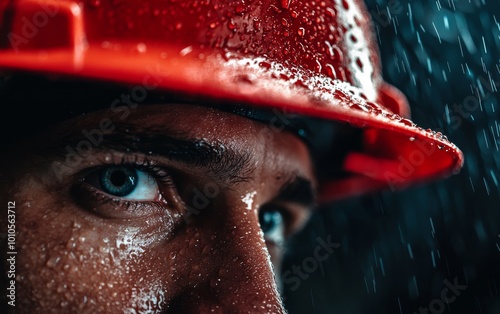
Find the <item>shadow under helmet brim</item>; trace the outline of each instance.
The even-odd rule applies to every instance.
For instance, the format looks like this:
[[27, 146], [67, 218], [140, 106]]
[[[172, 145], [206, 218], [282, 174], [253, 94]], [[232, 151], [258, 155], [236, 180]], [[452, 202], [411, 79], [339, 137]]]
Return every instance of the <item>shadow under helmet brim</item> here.
[[245, 104], [256, 108], [269, 109], [275, 108], [283, 112], [345, 123], [362, 130], [362, 138], [358, 150], [347, 153], [341, 166], [346, 175], [338, 177], [325, 178], [320, 187], [320, 199], [324, 202], [361, 194], [389, 187], [393, 190], [405, 187], [411, 184], [444, 177], [459, 171], [463, 164], [463, 153], [440, 133], [422, 129], [409, 120], [393, 113], [386, 104], [367, 101], [361, 90], [349, 84], [297, 67], [283, 65], [270, 59], [243, 57], [239, 55], [220, 51], [175, 47], [170, 48], [149, 46], [147, 51], [140, 53], [131, 48], [121, 47], [121, 53], [99, 46], [89, 45], [84, 51], [50, 50], [43, 53], [36, 51], [25, 51], [18, 53], [11, 51], [0, 51], [0, 68], [101, 80], [133, 86], [137, 93], [155, 91], [172, 91], [198, 99], [204, 98], [213, 102]]

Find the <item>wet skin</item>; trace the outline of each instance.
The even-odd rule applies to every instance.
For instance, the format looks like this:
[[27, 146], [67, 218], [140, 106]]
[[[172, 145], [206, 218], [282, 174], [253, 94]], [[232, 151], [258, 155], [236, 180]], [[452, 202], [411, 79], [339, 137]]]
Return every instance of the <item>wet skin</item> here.
[[[17, 257], [16, 312], [57, 313], [208, 313], [284, 313], [274, 274], [279, 274], [284, 239], [304, 225], [314, 201], [315, 181], [310, 157], [306, 145], [295, 135], [246, 118], [204, 107], [179, 105], [137, 107], [127, 116], [107, 110], [87, 115], [62, 124], [26, 145], [26, 151], [10, 152], [17, 165], [10, 174], [10, 187], [3, 189], [2, 198], [16, 201]], [[91, 131], [97, 144], [91, 150], [67, 161], [68, 147], [84, 149], [82, 130]], [[104, 119], [109, 122], [101, 142], [94, 131]]]

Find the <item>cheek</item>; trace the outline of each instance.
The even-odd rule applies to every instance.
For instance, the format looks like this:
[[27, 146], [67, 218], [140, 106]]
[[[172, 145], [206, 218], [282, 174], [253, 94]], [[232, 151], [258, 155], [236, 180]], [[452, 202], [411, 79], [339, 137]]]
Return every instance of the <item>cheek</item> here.
[[[19, 223], [17, 274], [17, 289], [20, 301], [25, 308], [40, 309], [49, 312], [59, 313], [64, 312], [81, 312], [89, 309], [99, 312], [122, 312], [128, 309], [149, 311], [161, 308], [169, 297], [165, 288], [168, 284], [168, 277], [166, 272], [165, 259], [158, 258], [159, 252], [149, 247], [153, 237], [140, 235], [138, 228], [121, 228], [111, 225], [90, 224], [88, 220], [74, 214], [75, 208], [69, 207], [55, 208], [57, 203], [38, 197], [36, 209], [32, 202], [31, 208], [20, 211], [18, 219]], [[20, 206], [25, 207], [27, 202], [22, 202]]]

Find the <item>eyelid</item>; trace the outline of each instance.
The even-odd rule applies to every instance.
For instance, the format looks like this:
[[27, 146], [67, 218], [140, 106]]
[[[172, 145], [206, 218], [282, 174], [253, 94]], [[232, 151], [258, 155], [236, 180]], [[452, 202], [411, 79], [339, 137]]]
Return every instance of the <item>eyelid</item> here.
[[305, 225], [308, 221], [312, 213], [311, 208], [297, 203], [289, 202], [278, 201], [272, 204], [282, 213], [285, 224], [286, 225], [285, 234], [287, 237], [296, 233], [300, 231]]
[[[73, 176], [71, 193], [76, 200], [89, 211], [105, 218], [117, 218], [122, 219], [142, 217], [154, 214], [160, 212], [170, 211], [175, 213], [180, 208], [179, 199], [172, 175], [171, 171], [151, 158], [147, 156], [135, 154], [117, 154], [110, 153], [99, 156], [91, 156], [100, 163], [91, 162], [91, 166], [80, 171]], [[159, 190], [159, 199], [154, 201], [150, 200], [136, 200], [119, 197], [108, 194], [85, 181], [85, 177], [95, 171], [108, 166], [116, 166], [124, 165], [145, 172], [156, 180]]]
[[115, 198], [108, 195], [87, 184], [80, 183], [73, 186], [72, 191], [71, 191], [74, 198], [87, 210], [94, 214], [103, 218], [114, 219], [129, 219], [141, 217], [142, 218], [152, 215], [156, 212], [165, 210], [164, 206], [158, 202], [154, 201], [134, 201]]

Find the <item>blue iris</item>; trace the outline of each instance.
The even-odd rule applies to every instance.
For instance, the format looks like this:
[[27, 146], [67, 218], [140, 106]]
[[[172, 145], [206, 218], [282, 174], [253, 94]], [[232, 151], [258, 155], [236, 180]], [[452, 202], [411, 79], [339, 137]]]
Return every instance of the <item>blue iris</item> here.
[[277, 228], [280, 228], [283, 222], [283, 219], [282, 214], [279, 210], [275, 210], [271, 209], [272, 210], [261, 210], [259, 213], [259, 221], [261, 228], [265, 234], [273, 231]]
[[100, 172], [99, 176], [99, 180], [102, 190], [107, 193], [114, 196], [125, 196], [131, 193], [137, 187], [138, 177], [137, 170], [122, 166], [111, 166], [105, 168]]

